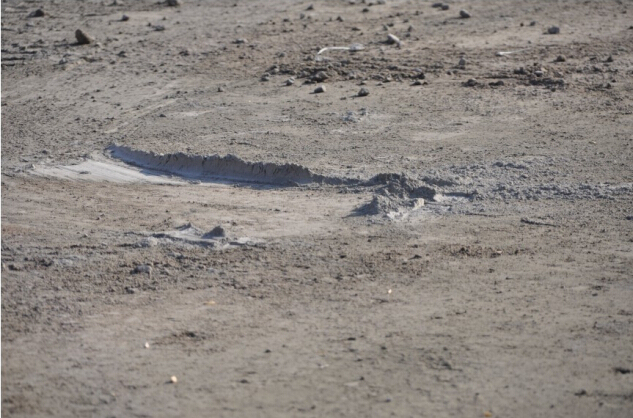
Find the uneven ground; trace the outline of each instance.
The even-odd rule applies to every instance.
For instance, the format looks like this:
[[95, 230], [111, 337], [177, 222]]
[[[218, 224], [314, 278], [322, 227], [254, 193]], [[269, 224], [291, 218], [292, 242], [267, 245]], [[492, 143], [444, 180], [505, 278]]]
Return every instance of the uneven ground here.
[[[14, 417], [67, 416], [291, 416], [629, 417], [633, 415], [633, 5], [631, 1], [453, 1], [445, 11], [428, 1], [385, 1], [188, 1], [176, 8], [152, 1], [8, 1], [2, 2], [2, 413]], [[195, 155], [232, 154], [246, 161], [271, 163], [268, 178], [245, 172], [238, 182], [225, 172], [192, 174]], [[187, 175], [150, 164], [152, 153], [178, 153]], [[113, 157], [111, 144], [143, 152], [134, 166]], [[74, 33], [79, 27], [95, 38], [95, 44], [77, 46]], [[308, 181], [279, 177], [284, 169], [312, 173]], [[319, 49], [358, 43], [365, 48], [356, 52]], [[389, 32], [403, 41], [401, 45], [386, 43]], [[473, 17], [459, 19], [459, 9], [467, 9]], [[44, 17], [27, 17], [41, 7]], [[546, 33], [556, 24], [560, 34]]]

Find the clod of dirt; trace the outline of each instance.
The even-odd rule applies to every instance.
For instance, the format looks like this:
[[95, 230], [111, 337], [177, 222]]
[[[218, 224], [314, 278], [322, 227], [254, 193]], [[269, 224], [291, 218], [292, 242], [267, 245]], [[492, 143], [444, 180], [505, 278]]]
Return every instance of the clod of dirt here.
[[365, 88], [361, 88], [357, 95], [359, 96], [357, 97], [364, 97], [369, 95], [369, 90]]
[[41, 9], [38, 9], [34, 11], [30, 13], [29, 12], [28, 18], [36, 18], [45, 16], [45, 12]]
[[81, 45], [90, 44], [94, 42], [94, 38], [85, 32], [80, 29], [76, 29], [75, 36], [77, 40], [77, 43]]
[[560, 28], [557, 26], [551, 26], [553, 27], [549, 27], [547, 31], [548, 31], [548, 34], [559, 34], [560, 32]]
[[326, 92], [326, 90], [325, 86], [317, 86], [319, 87], [315, 88], [314, 92], [315, 94], [322, 93]]
[[465, 10], [461, 9], [459, 12], [460, 17], [466, 19], [471, 17], [471, 14]]

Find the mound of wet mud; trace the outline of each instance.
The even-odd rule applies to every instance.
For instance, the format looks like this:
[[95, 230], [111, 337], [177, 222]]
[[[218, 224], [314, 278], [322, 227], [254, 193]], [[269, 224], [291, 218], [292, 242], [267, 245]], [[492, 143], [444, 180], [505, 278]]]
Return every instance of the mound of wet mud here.
[[202, 179], [208, 178], [242, 182], [260, 183], [278, 185], [299, 185], [312, 183], [330, 185], [338, 185], [351, 184], [358, 181], [341, 177], [318, 175], [305, 167], [297, 164], [280, 164], [269, 162], [248, 162], [234, 155], [229, 154], [225, 156], [216, 155], [195, 155], [182, 153], [166, 154], [135, 150], [125, 146], [111, 145], [108, 149], [112, 157], [139, 167], [189, 178]]

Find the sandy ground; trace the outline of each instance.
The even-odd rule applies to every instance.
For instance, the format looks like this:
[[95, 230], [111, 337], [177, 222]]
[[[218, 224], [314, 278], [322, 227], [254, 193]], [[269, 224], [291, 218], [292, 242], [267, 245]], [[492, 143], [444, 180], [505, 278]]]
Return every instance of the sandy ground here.
[[[7, 1], [2, 5], [2, 414], [14, 417], [310, 416], [631, 417], [633, 412], [633, 5], [631, 1], [450, 1], [446, 11], [429, 1], [242, 1], [184, 1], [179, 8], [152, 1]], [[77, 45], [77, 28], [95, 38], [91, 44]], [[320, 49], [355, 46], [356, 51]]]

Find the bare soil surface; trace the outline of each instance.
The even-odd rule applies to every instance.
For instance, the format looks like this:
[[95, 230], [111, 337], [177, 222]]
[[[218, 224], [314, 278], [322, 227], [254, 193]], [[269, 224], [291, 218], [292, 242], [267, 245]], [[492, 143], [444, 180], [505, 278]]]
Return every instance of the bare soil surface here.
[[[177, 8], [157, 1], [7, 1], [2, 7], [2, 414], [14, 417], [306, 416], [629, 417], [633, 414], [633, 9], [631, 1], [449, 1], [447, 11], [429, 1], [287, 1], [183, 1]], [[78, 44], [75, 30], [89, 34], [92, 43]]]

